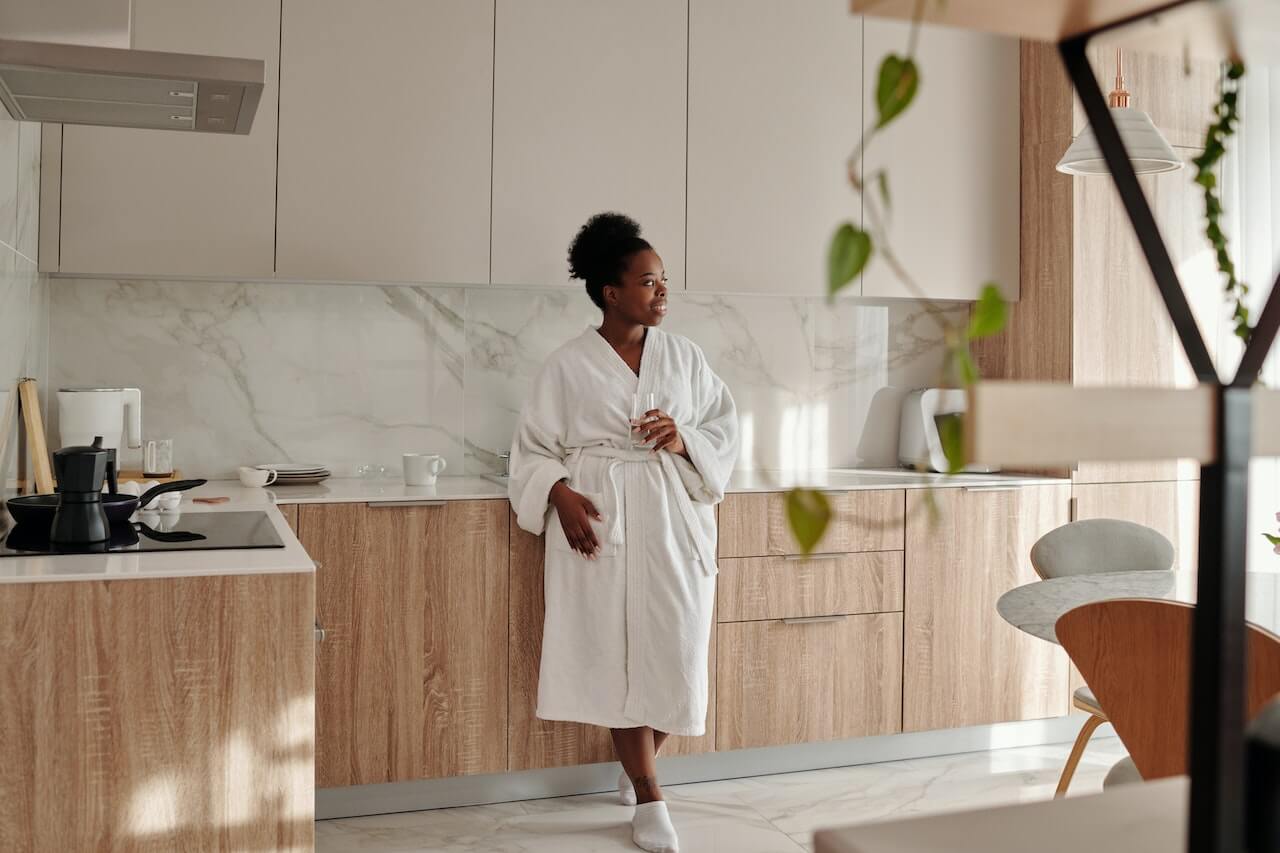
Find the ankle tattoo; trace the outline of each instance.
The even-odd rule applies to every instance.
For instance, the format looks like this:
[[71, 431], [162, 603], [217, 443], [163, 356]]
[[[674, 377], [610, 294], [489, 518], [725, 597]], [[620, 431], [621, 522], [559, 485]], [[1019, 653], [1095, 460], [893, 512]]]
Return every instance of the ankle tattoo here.
[[655, 797], [658, 787], [656, 778], [648, 775], [644, 775], [632, 778], [632, 783], [638, 798], [644, 799]]

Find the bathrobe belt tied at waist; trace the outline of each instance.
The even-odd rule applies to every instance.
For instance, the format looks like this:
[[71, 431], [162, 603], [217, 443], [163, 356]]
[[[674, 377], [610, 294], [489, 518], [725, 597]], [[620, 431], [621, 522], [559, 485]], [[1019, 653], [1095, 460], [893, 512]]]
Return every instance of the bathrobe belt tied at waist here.
[[[615, 506], [610, 523], [616, 525], [621, 523], [621, 514], [617, 510], [617, 497], [624, 487], [619, 484], [615, 474], [626, 464], [658, 464], [662, 467], [664, 480], [677, 508], [689, 542], [705, 576], [716, 574], [716, 565], [711, 544], [699, 526], [692, 500], [684, 486], [672, 454], [665, 451], [654, 452], [648, 449], [630, 449], [595, 445], [571, 448], [565, 460], [573, 482], [580, 483], [579, 474], [583, 456], [589, 456], [609, 459], [604, 476], [613, 490], [612, 498]], [[627, 501], [628, 508], [637, 505], [637, 501]]]

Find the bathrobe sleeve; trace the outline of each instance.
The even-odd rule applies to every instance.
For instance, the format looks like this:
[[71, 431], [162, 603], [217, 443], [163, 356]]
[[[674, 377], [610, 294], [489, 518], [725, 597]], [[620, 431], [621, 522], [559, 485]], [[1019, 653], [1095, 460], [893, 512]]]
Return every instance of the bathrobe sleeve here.
[[697, 419], [692, 423], [679, 425], [679, 431], [690, 458], [689, 462], [676, 456], [677, 469], [690, 496], [697, 503], [716, 504], [722, 500], [737, 458], [739, 435], [736, 407], [727, 386], [711, 369], [700, 349], [695, 348], [696, 357], [693, 381], [693, 398]]
[[555, 483], [571, 476], [565, 464], [564, 436], [566, 432], [563, 382], [555, 364], [550, 362], [541, 371], [526, 399], [516, 426], [509, 463], [509, 499], [521, 528], [536, 535], [544, 532], [549, 506], [549, 492]]

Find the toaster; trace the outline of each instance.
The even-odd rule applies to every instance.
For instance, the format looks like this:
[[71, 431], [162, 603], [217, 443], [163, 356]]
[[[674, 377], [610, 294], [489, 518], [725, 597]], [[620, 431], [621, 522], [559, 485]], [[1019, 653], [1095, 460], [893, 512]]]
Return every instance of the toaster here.
[[[943, 416], [961, 414], [967, 409], [966, 392], [962, 389], [925, 388], [910, 392], [903, 400], [900, 422], [899, 447], [899, 463], [905, 467], [918, 470], [944, 472], [949, 469], [938, 431], [938, 419]], [[998, 467], [970, 464], [962, 470], [970, 473], [990, 473], [998, 471]]]

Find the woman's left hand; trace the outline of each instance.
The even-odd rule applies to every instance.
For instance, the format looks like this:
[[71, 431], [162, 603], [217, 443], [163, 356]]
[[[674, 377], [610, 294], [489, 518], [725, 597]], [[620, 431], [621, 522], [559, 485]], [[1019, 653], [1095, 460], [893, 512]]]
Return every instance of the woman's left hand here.
[[664, 450], [688, 459], [688, 453], [674, 420], [666, 413], [658, 409], [654, 409], [645, 413], [644, 419], [635, 426], [634, 431], [640, 435], [642, 444], [652, 444], [652, 453]]

